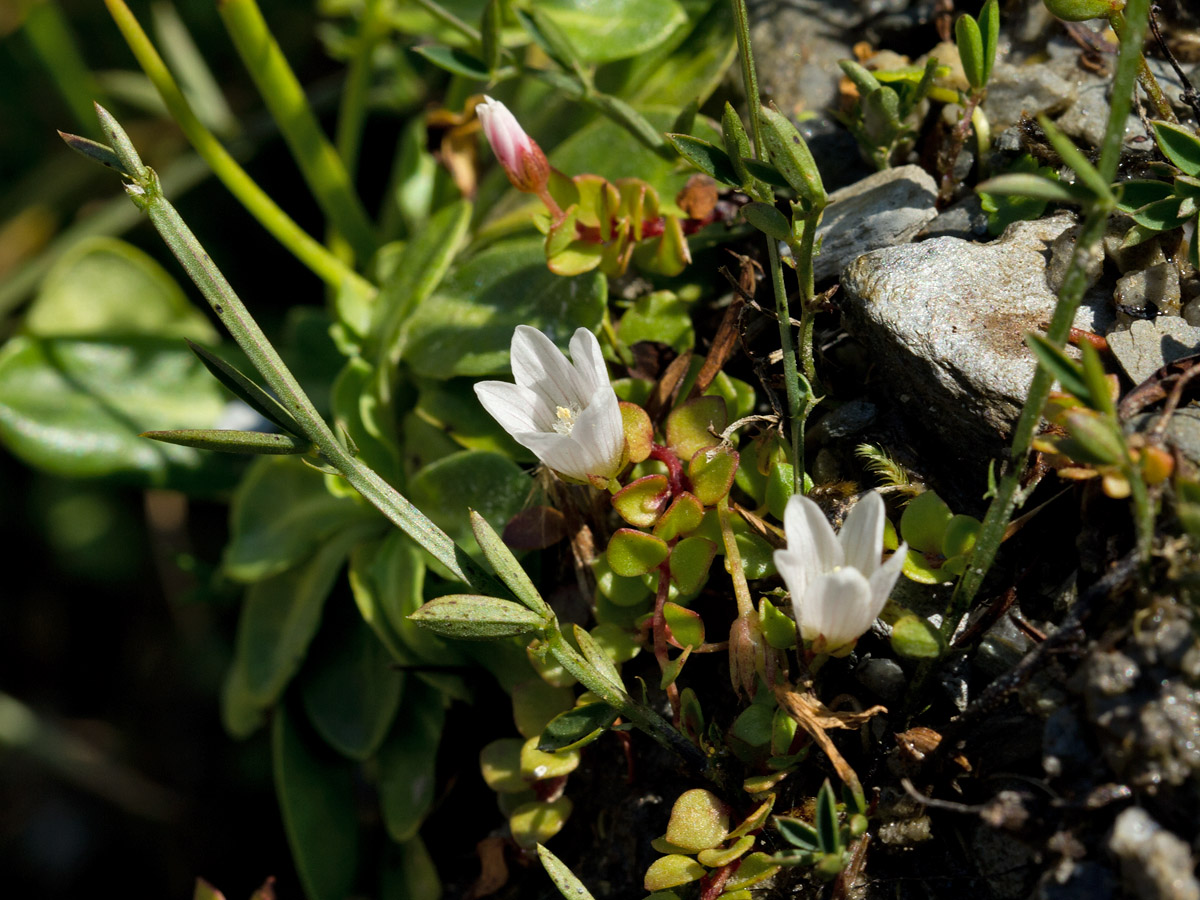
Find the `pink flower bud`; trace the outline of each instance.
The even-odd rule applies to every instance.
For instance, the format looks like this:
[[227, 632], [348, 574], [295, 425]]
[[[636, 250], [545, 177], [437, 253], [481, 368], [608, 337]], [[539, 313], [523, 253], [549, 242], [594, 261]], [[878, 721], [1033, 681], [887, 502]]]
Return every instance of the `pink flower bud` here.
[[485, 102], [476, 106], [476, 114], [492, 149], [514, 186], [521, 191], [540, 195], [545, 193], [550, 171], [549, 163], [537, 143], [529, 137], [513, 115], [503, 103], [485, 96]]

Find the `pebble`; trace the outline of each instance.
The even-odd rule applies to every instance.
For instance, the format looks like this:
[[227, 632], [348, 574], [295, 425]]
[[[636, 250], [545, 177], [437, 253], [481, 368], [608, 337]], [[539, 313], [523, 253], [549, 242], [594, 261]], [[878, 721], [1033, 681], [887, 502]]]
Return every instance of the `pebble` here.
[[1123, 811], [1117, 818], [1107, 841], [1108, 848], [1119, 860], [1126, 889], [1139, 900], [1200, 900], [1200, 886], [1193, 873], [1195, 863], [1187, 844], [1173, 833], [1164, 829], [1143, 809], [1134, 807]]
[[1160, 316], [1153, 320], [1135, 320], [1128, 330], [1109, 334], [1107, 339], [1109, 348], [1133, 383], [1140, 384], [1169, 362], [1196, 353], [1200, 345], [1200, 327], [1190, 325], [1181, 316]]

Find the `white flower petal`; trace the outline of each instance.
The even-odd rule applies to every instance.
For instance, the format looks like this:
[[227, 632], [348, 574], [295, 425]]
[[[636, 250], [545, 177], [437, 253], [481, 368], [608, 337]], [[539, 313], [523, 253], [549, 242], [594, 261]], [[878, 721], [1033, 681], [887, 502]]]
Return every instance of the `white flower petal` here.
[[487, 381], [475, 384], [475, 393], [486, 411], [510, 434], [552, 430], [554, 413], [544, 399], [526, 387], [497, 381]]
[[775, 554], [776, 565], [793, 596], [802, 595], [813, 579], [842, 565], [844, 558], [843, 550], [830, 524], [817, 504], [803, 496], [795, 495], [789, 499], [784, 512], [784, 522], [788, 548]]
[[813, 581], [795, 611], [801, 635], [804, 639], [812, 641], [821, 635], [826, 639], [826, 650], [834, 650], [855, 640], [871, 626], [875, 618], [871, 608], [870, 586], [861, 572], [852, 568], [843, 568], [822, 576]]
[[869, 582], [871, 593], [871, 604], [873, 611], [873, 617], [877, 617], [881, 613], [896, 582], [901, 574], [908, 548], [906, 543], [902, 543], [890, 559], [881, 565], [870, 575]]
[[581, 327], [573, 334], [569, 347], [572, 361], [579, 379], [585, 387], [586, 394], [590, 396], [602, 389], [607, 389], [608, 393], [612, 394], [607, 368], [598, 339], [590, 330]]
[[582, 399], [591, 392], [583, 389], [582, 381], [564, 355], [545, 334], [530, 326], [520, 325], [515, 330], [511, 345], [511, 366], [516, 383], [532, 390], [544, 397], [552, 406], [568, 408], [582, 405]]
[[616, 475], [623, 455], [625, 440], [623, 422], [615, 395], [610, 386], [605, 393], [595, 397], [576, 419], [571, 432], [571, 438], [590, 451], [594, 461], [590, 474], [608, 478]]
[[599, 465], [596, 456], [586, 445], [570, 436], [557, 434], [552, 433], [532, 433], [513, 435], [516, 440], [534, 453], [547, 466], [562, 475], [578, 481], [586, 481], [589, 473]]
[[879, 567], [883, 548], [883, 523], [885, 512], [883, 500], [877, 492], [871, 491], [859, 500], [847, 516], [838, 537], [845, 554], [845, 564], [858, 570], [868, 577]]

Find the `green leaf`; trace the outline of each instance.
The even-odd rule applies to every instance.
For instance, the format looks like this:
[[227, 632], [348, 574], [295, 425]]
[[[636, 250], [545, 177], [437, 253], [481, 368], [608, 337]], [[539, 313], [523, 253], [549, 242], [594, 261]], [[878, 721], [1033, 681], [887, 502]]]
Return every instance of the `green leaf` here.
[[1038, 358], [1039, 362], [1050, 372], [1063, 389], [1091, 407], [1095, 406], [1090, 387], [1085, 379], [1080, 365], [1042, 335], [1035, 333], [1029, 333], [1026, 338], [1026, 343]]
[[840, 831], [838, 825], [835, 794], [827, 778], [818, 791], [815, 816], [819, 847], [824, 853], [839, 853], [842, 848]]
[[536, 845], [538, 854], [544, 868], [562, 896], [568, 900], [595, 900], [582, 883], [562, 861], [540, 843]]
[[1158, 146], [1171, 163], [1190, 176], [1200, 176], [1200, 138], [1192, 131], [1179, 125], [1163, 121], [1153, 121], [1153, 126]]
[[[462, 49], [436, 45], [413, 46], [412, 50], [425, 58], [434, 65], [448, 72], [477, 81], [487, 82], [493, 77], [486, 63], [474, 55]], [[499, 80], [516, 75], [516, 69], [510, 66], [498, 68], [495, 74]]]
[[638, 528], [650, 528], [657, 522], [670, 498], [667, 475], [653, 474], [632, 481], [611, 497], [613, 507], [626, 522]]
[[522, 805], [514, 810], [508, 821], [513, 838], [522, 849], [531, 850], [539, 844], [545, 843], [563, 828], [572, 811], [573, 805], [569, 797], [563, 796], [553, 801], [536, 801]]
[[472, 509], [488, 521], [494, 530], [501, 530], [507, 522], [523, 508], [532, 486], [529, 475], [513, 462], [500, 454], [463, 450], [423, 467], [409, 482], [409, 499], [463, 548], [473, 554], [478, 546], [470, 525], [468, 510]]
[[665, 343], [678, 353], [691, 349], [695, 343], [695, 336], [690, 313], [691, 304], [669, 291], [656, 291], [638, 298], [622, 317], [618, 325], [617, 335], [624, 344], [631, 345], [640, 341], [649, 340]]
[[[59, 135], [69, 148], [89, 159], [128, 177], [129, 173], [124, 172], [124, 166], [115, 151], [109, 146], [78, 135], [58, 131]], [[199, 898], [199, 883], [197, 889], [197, 898]]]
[[665, 423], [667, 446], [683, 460], [690, 460], [700, 450], [715, 446], [719, 443], [719, 438], [714, 435], [722, 432], [728, 423], [725, 400], [718, 396], [701, 396], [685, 402], [672, 411]]
[[583, 0], [541, 0], [534, 9], [540, 25], [543, 15], [557, 25], [580, 60], [587, 63], [601, 63], [634, 56], [647, 52], [666, 39], [675, 28], [686, 22], [686, 12], [676, 0], [607, 0], [602, 6]]
[[763, 598], [760, 603], [758, 615], [760, 626], [764, 636], [772, 647], [779, 650], [790, 649], [796, 645], [797, 626], [794, 620], [779, 610], [767, 599]]
[[680, 854], [670, 854], [654, 861], [646, 871], [643, 886], [646, 891], [660, 891], [698, 880], [707, 874], [707, 870], [691, 857]]
[[774, 863], [770, 856], [760, 852], [754, 852], [743, 858], [741, 864], [724, 886], [726, 894], [735, 891], [740, 891], [762, 882], [776, 874], [779, 870], [780, 866]]
[[707, 581], [712, 560], [716, 553], [717, 545], [705, 537], [691, 536], [680, 541], [671, 549], [670, 564], [671, 578], [678, 586], [681, 593], [686, 596], [696, 593]]
[[943, 537], [941, 551], [943, 556], [950, 557], [962, 555], [970, 552], [976, 543], [981, 527], [980, 521], [968, 515], [959, 514], [952, 517], [947, 524]]
[[460, 594], [441, 597], [423, 605], [410, 618], [442, 636], [465, 640], [485, 640], [542, 631], [547, 625], [542, 617], [511, 601], [477, 595]]
[[598, 739], [615, 721], [620, 714], [604, 703], [588, 703], [568, 710], [553, 718], [546, 726], [539, 741], [538, 749], [548, 753], [571, 749], [578, 749]]
[[827, 199], [821, 176], [806, 142], [789, 119], [776, 110], [761, 106], [759, 113], [763, 143], [772, 164], [784, 177], [799, 197], [806, 201], [814, 208], [822, 208], [826, 205]]
[[1000, 30], [999, 0], [987, 0], [981, 10], [979, 16], [979, 27], [982, 33], [983, 59], [983, 69], [981, 87], [989, 82], [997, 54]]
[[187, 345], [210, 373], [232, 393], [269, 421], [273, 422], [285, 431], [297, 436], [304, 434], [291, 413], [263, 388], [231, 364], [216, 354], [200, 345], [188, 340]]
[[498, 577], [528, 609], [548, 619], [553, 618], [553, 613], [547, 605], [520, 563], [486, 519], [471, 509], [469, 515], [472, 531], [483, 554]]
[[151, 256], [131, 245], [111, 237], [90, 237], [69, 248], [45, 276], [40, 291], [24, 317], [24, 331], [37, 337], [124, 338], [135, 336], [190, 339], [214, 345], [220, 338], [206, 317], [191, 304], [175, 280]]
[[28, 464], [65, 477], [117, 477], [147, 485], [213, 490], [213, 478], [223, 470], [219, 459], [192, 449], [161, 444], [139, 437], [142, 432], [155, 429], [207, 429], [216, 425], [226, 406], [219, 388], [185, 347], [173, 339], [137, 337], [118, 343], [58, 338], [44, 339], [21, 335], [11, 338], [0, 351], [0, 437], [9, 450]]
[[739, 462], [739, 456], [737, 452], [725, 446], [720, 446], [707, 450], [698, 450], [688, 463], [687, 472], [697, 499], [703, 506], [714, 506], [723, 498], [727, 496], [733, 485]]
[[354, 774], [350, 764], [320, 747], [312, 737], [303, 733], [286, 708], [281, 707], [275, 715], [272, 732], [272, 756], [276, 791], [290, 848], [306, 896], [312, 900], [343, 900], [352, 893], [358, 863], [359, 839], [355, 800]]
[[663, 541], [646, 533], [623, 527], [617, 531], [610, 540], [606, 553], [608, 563], [615, 574], [629, 577], [645, 575], [657, 568], [667, 557], [670, 551], [668, 545]]
[[703, 620], [698, 613], [671, 602], [666, 602], [664, 606], [664, 616], [673, 637], [683, 647], [699, 647], [705, 642], [705, 630]]
[[912, 614], [903, 616], [893, 624], [891, 643], [893, 649], [900, 657], [912, 659], [936, 659], [942, 654], [943, 647], [939, 633], [927, 620]]
[[808, 852], [817, 852], [820, 848], [820, 839], [817, 829], [809, 823], [797, 818], [781, 816], [774, 816], [773, 822], [776, 829], [784, 839], [793, 846]]
[[442, 885], [435, 865], [422, 839], [418, 836], [398, 845], [392, 844], [384, 848], [379, 896], [380, 900], [412, 900], [416, 898], [427, 898], [437, 900], [442, 896]]
[[308, 440], [285, 434], [209, 429], [184, 430], [143, 432], [141, 437], [175, 445], [209, 451], [255, 455], [295, 455], [308, 453], [314, 446]]
[[956, 43], [964, 73], [970, 86], [975, 89], [982, 88], [986, 82], [985, 75], [986, 60], [985, 62], [983, 38], [978, 24], [971, 15], [960, 15], [956, 22], [955, 29]]
[[327, 615], [326, 624], [311, 650], [300, 684], [300, 695], [310, 722], [325, 741], [343, 755], [360, 762], [372, 756], [383, 741], [396, 716], [404, 683], [404, 676], [393, 668], [391, 655], [359, 615], [351, 614], [345, 617], [335, 616], [332, 628]]
[[1080, 204], [1090, 198], [1091, 194], [1082, 185], [1070, 184], [1046, 177], [1029, 173], [1011, 173], [996, 176], [981, 183], [976, 187], [977, 193], [1001, 196], [1012, 196], [1036, 199], [1048, 202]]
[[905, 508], [900, 521], [900, 531], [903, 538], [911, 548], [922, 553], [940, 554], [944, 533], [954, 514], [934, 491], [925, 491], [913, 499]]
[[1096, 465], [1120, 465], [1127, 460], [1127, 450], [1120, 428], [1113, 419], [1087, 409], [1073, 409], [1063, 416], [1062, 423], [1068, 434], [1068, 438], [1061, 440], [1059, 445], [1063, 452], [1078, 461]]
[[1038, 120], [1051, 144], [1063, 160], [1075, 173], [1079, 183], [1089, 190], [1094, 200], [1102, 206], [1110, 209], [1115, 207], [1115, 200], [1107, 182], [1068, 136], [1044, 115], [1039, 115]]
[[665, 835], [668, 842], [689, 852], [696, 852], [714, 847], [721, 843], [729, 833], [729, 807], [713, 792], [700, 788], [686, 790], [673, 804]]
[[572, 633], [584, 657], [603, 678], [620, 691], [625, 691], [625, 685], [614, 662], [602, 646], [584, 629], [577, 625], [572, 625]]
[[392, 841], [403, 842], [414, 838], [425, 817], [432, 808], [437, 789], [436, 766], [445, 717], [444, 701], [439, 692], [412, 678], [405, 685], [404, 700], [394, 726], [378, 753], [378, 781], [380, 805], [385, 826]]
[[230, 512], [230, 538], [224, 550], [223, 570], [230, 577], [243, 582], [254, 582], [283, 571], [311, 557], [332, 533], [354, 523], [376, 521], [383, 527], [383, 521], [372, 509], [353, 499], [335, 496], [328, 491], [324, 478], [298, 460], [289, 458], [273, 458], [255, 461], [234, 494]]
[[793, 232], [790, 221], [771, 203], [756, 201], [742, 207], [741, 214], [748, 223], [774, 240], [790, 242], [795, 238]]
[[668, 541], [687, 534], [699, 527], [703, 520], [704, 510], [699, 500], [692, 493], [682, 492], [674, 498], [671, 504], [655, 526], [653, 532], [656, 537]]
[[489, 789], [498, 793], [519, 793], [527, 788], [528, 784], [521, 775], [520, 758], [524, 740], [516, 738], [504, 738], [491, 741], [480, 750], [480, 768], [482, 776]]
[[374, 309], [374, 323], [372, 329], [378, 343], [377, 352], [395, 362], [404, 348], [399, 335], [412, 310], [419, 308], [442, 281], [466, 238], [472, 211], [471, 202], [461, 199], [445, 206], [422, 225], [405, 245], [391, 276], [382, 284]]
[[838, 60], [838, 65], [853, 84], [862, 98], [878, 90], [883, 86], [872, 72], [854, 60], [848, 59]]
[[566, 279], [548, 270], [540, 238], [519, 238], [489, 247], [450, 274], [427, 300], [418, 306], [401, 331], [400, 351], [416, 374], [431, 378], [447, 378], [457, 375], [506, 375], [510, 374], [509, 349], [515, 327], [521, 323], [540, 329], [564, 349], [577, 327], [599, 328], [607, 300], [607, 280], [598, 272]]
[[1131, 213], [1151, 203], [1167, 199], [1172, 196], [1173, 192], [1171, 184], [1162, 181], [1150, 180], [1132, 180], [1119, 183], [1115, 186], [1119, 200], [1117, 208], [1125, 213]]
[[239, 619], [232, 663], [227, 674], [223, 700], [223, 715], [228, 726], [240, 724], [246, 727], [229, 727], [236, 737], [246, 736], [259, 723], [254, 713], [275, 705], [304, 660], [311, 642], [319, 627], [326, 598], [331, 591], [350, 548], [364, 537], [360, 530], [348, 529], [327, 540], [310, 559], [292, 569], [256, 583], [247, 590]]
[[526, 739], [540, 735], [548, 723], [556, 716], [572, 707], [575, 699], [573, 690], [567, 686], [553, 686], [539, 677], [531, 677], [524, 680], [515, 685], [511, 692], [512, 699], [513, 719], [519, 733]]
[[758, 187], [746, 166], [745, 159], [752, 156], [752, 148], [742, 120], [732, 105], [726, 100], [722, 116], [722, 139], [726, 153], [735, 172], [738, 186], [747, 190], [752, 190]]
[[1176, 228], [1184, 224], [1192, 213], [1186, 211], [1184, 204], [1188, 198], [1172, 196], [1164, 200], [1153, 202], [1129, 214], [1136, 224], [1154, 231], [1163, 231]]
[[333, 384], [331, 401], [335, 424], [342, 433], [348, 434], [356, 449], [355, 455], [387, 481], [397, 481], [401, 471], [397, 435], [391, 407], [381, 401], [379, 396], [380, 372], [363, 358], [353, 357], [347, 361]]
[[681, 156], [702, 172], [722, 183], [740, 188], [743, 182], [739, 177], [733, 162], [725, 151], [711, 143], [685, 134], [667, 133], [666, 138]]

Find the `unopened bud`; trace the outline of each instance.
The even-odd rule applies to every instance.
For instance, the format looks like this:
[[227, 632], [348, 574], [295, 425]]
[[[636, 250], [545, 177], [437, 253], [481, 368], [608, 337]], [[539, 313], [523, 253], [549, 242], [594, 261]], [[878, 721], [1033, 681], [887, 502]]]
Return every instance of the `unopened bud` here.
[[476, 115], [482, 126], [491, 148], [504, 169], [511, 183], [520, 191], [542, 195], [546, 190], [550, 173], [550, 167], [544, 153], [535, 141], [528, 136], [509, 109], [501, 102], [485, 96], [485, 102], [476, 106]]

